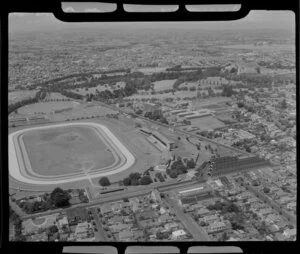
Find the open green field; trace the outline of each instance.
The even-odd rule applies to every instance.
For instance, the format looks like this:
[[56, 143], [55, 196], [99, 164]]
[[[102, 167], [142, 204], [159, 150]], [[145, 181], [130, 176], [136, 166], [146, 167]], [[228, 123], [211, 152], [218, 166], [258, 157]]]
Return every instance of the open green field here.
[[66, 127], [60, 127], [48, 129], [29, 131], [23, 135], [23, 140], [33, 171], [41, 175], [58, 175], [76, 172], [88, 169], [98, 169], [110, 166], [115, 162], [115, 158], [104, 142], [95, 131], [94, 129], [86, 126], [70, 126]]
[[175, 83], [176, 79], [172, 80], [167, 80], [157, 81], [152, 84], [154, 84], [154, 88], [156, 92], [158, 92], [166, 90], [173, 89], [173, 84]]
[[197, 127], [200, 128], [201, 131], [206, 130], [211, 130], [225, 126], [222, 122], [211, 116], [206, 116], [208, 117], [204, 117], [196, 119], [191, 119], [192, 126], [193, 125]]
[[43, 114], [48, 114], [53, 111], [57, 110], [70, 109], [75, 107], [79, 105], [79, 103], [72, 101], [53, 101], [49, 102], [43, 102], [27, 105], [18, 109], [18, 113], [22, 115], [27, 115], [38, 114], [42, 113]]
[[20, 90], [19, 91], [15, 91], [9, 92], [8, 97], [9, 104], [12, 104], [22, 100], [34, 97], [37, 91], [38, 90], [32, 90], [28, 91]]

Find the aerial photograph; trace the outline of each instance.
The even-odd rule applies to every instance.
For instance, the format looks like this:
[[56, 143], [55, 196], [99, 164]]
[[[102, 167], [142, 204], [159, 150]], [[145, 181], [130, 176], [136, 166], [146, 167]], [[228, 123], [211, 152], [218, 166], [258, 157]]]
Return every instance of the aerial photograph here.
[[[68, 23], [58, 20], [52, 13], [13, 13], [9, 15], [8, 153], [9, 179], [9, 240], [20, 242], [129, 242], [216, 241], [296, 241], [296, 209], [297, 189], [296, 166], [296, 88], [295, 13], [287, 11], [257, 11], [251, 12], [242, 20], [199, 22], [154, 22]], [[76, 11], [71, 7], [67, 7], [68, 12]]]

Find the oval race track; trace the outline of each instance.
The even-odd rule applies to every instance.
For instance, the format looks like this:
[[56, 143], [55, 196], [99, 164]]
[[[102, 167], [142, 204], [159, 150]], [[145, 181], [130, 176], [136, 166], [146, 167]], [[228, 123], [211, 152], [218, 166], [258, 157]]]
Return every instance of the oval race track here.
[[[82, 123], [72, 123], [56, 124], [48, 126], [34, 127], [33, 128], [20, 130], [9, 134], [9, 169], [10, 177], [19, 182], [35, 185], [42, 185], [61, 184], [80, 181], [115, 174], [123, 171], [129, 168], [134, 164], [135, 160], [134, 156], [130, 152], [122, 143], [106, 126], [96, 123], [80, 122]], [[111, 149], [113, 155], [116, 160], [113, 164], [107, 167], [98, 169], [94, 169], [88, 172], [84, 172], [70, 173], [62, 175], [47, 176], [38, 174], [32, 170], [28, 156], [21, 136], [26, 132], [30, 130], [48, 129], [53, 128], [62, 127], [64, 126], [86, 126], [91, 127], [95, 130], [99, 137], [105, 144], [105, 145]]]

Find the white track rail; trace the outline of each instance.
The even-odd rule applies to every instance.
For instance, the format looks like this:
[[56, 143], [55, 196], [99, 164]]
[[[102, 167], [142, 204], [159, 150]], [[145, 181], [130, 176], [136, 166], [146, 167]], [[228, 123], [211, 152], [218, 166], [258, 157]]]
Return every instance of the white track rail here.
[[[110, 175], [118, 173], [123, 171], [131, 167], [135, 163], [135, 158], [125, 146], [119, 140], [106, 126], [96, 123], [78, 122], [80, 123], [72, 123], [56, 124], [48, 126], [32, 127], [34, 128], [20, 130], [9, 134], [9, 170], [10, 176], [16, 180], [24, 183], [38, 185], [61, 184], [79, 181], [84, 180], [89, 180], [89, 182], [91, 178], [96, 178]], [[19, 168], [26, 164], [22, 161], [23, 162], [18, 161], [22, 157], [17, 154], [19, 151], [14, 147], [20, 145], [15, 143], [17, 139], [13, 138], [22, 134], [27, 131], [32, 130], [47, 129], [61, 127], [65, 126], [88, 126], [96, 128], [100, 130], [104, 134], [106, 139], [110, 141], [113, 147], [117, 148], [115, 152], [120, 153], [120, 157], [125, 157], [125, 163], [119, 164], [109, 170], [95, 169], [87, 175], [83, 171], [81, 175], [64, 175], [43, 178], [37, 176], [33, 177], [25, 173], [29, 169], [23, 168]]]

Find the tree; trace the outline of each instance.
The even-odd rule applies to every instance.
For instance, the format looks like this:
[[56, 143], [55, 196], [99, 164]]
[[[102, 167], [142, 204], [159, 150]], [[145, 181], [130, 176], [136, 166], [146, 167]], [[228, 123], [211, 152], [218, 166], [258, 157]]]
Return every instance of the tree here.
[[188, 169], [190, 169], [195, 168], [196, 164], [193, 158], [190, 158], [192, 159], [188, 160], [186, 164]]
[[263, 188], [263, 192], [267, 194], [268, 193], [270, 192], [270, 188], [266, 186]]
[[135, 123], [135, 127], [137, 128], [141, 128], [142, 127], [141, 123]]
[[51, 200], [53, 204], [57, 207], [62, 207], [69, 206], [70, 204], [69, 202], [70, 196], [68, 192], [61, 189], [62, 188], [57, 187], [51, 192], [50, 197]]
[[174, 171], [171, 171], [169, 175], [171, 178], [177, 178], [178, 174]]
[[99, 184], [102, 186], [107, 186], [111, 185], [110, 181], [109, 181], [108, 177], [101, 177], [99, 180]]
[[130, 186], [131, 184], [131, 180], [128, 176], [127, 178], [123, 179], [123, 182], [124, 186]]
[[280, 103], [280, 108], [283, 109], [287, 109], [287, 103], [285, 99]]
[[132, 180], [136, 179], [134, 180], [139, 180], [141, 178], [141, 174], [137, 172], [133, 173], [132, 172], [129, 176], [130, 179]]
[[153, 182], [150, 176], [145, 176], [140, 179], [140, 184], [143, 185], [147, 185], [152, 183]]
[[220, 240], [221, 241], [225, 241], [229, 239], [229, 238], [226, 232], [225, 232], [221, 235]]
[[131, 184], [132, 186], [136, 186], [140, 184], [140, 181], [137, 179], [131, 179]]
[[58, 229], [56, 225], [53, 225], [49, 227], [47, 231], [48, 231], [48, 234], [52, 235], [58, 232]]

